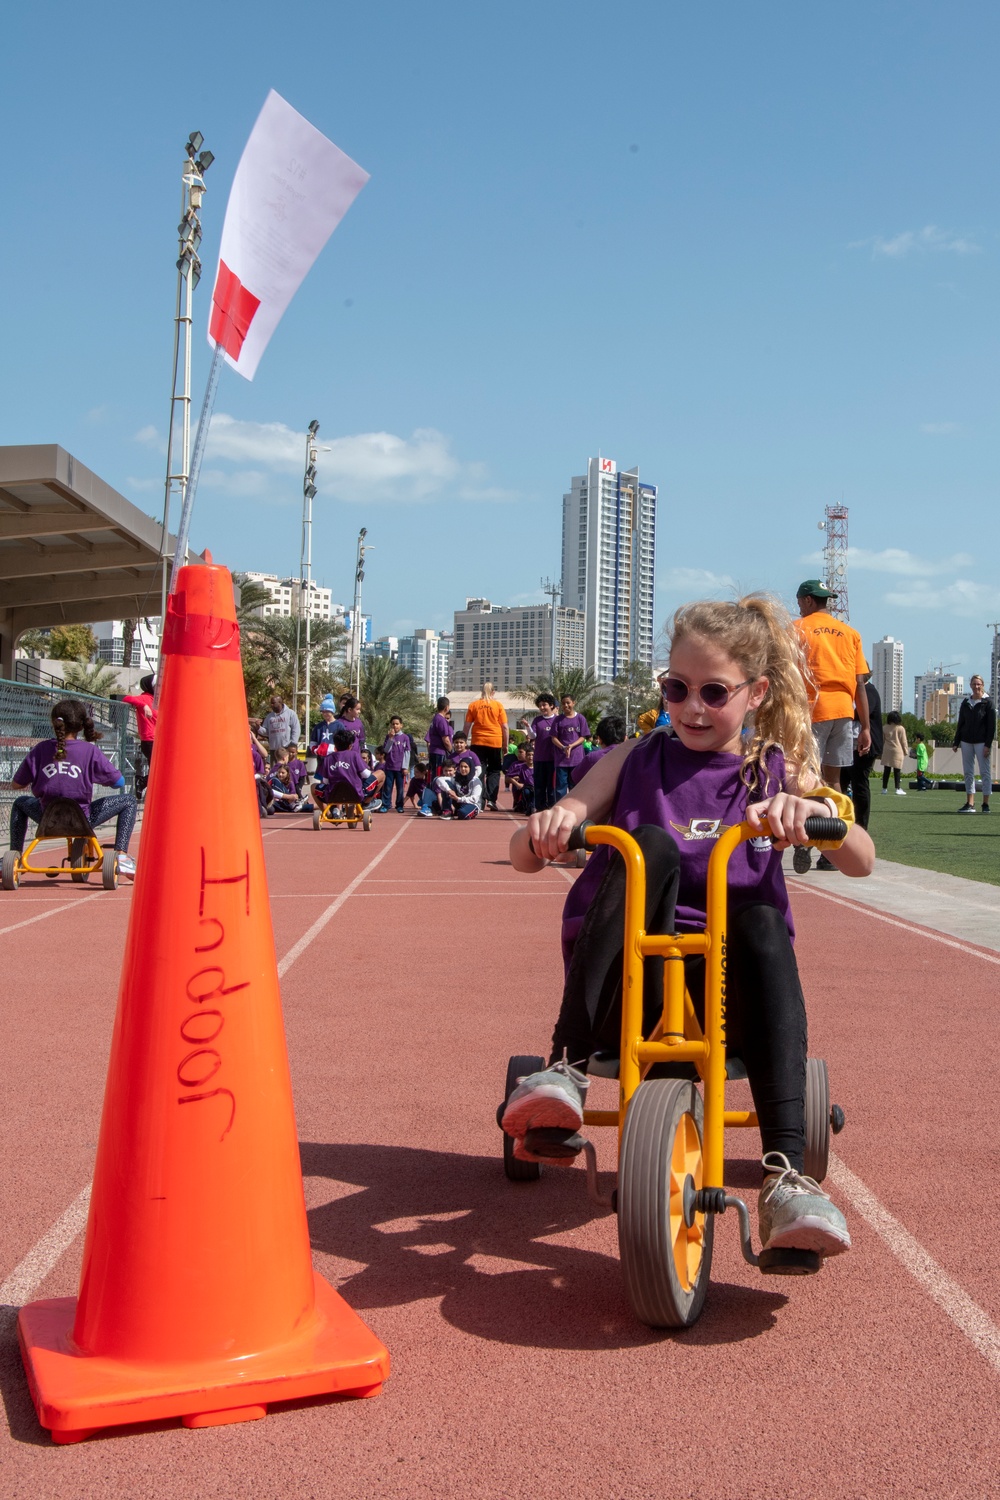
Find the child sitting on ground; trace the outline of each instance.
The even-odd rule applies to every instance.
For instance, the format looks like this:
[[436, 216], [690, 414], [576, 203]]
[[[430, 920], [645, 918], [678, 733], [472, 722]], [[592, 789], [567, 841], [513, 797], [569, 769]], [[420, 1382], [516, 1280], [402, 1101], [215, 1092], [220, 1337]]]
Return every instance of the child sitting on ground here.
[[531, 741], [518, 745], [516, 760], [509, 777], [508, 783], [513, 795], [513, 811], [529, 817], [534, 811], [534, 786], [533, 753]]
[[273, 794], [273, 807], [275, 812], [284, 812], [289, 813], [303, 810], [303, 803], [292, 781], [288, 761], [280, 758], [272, 769], [268, 782]]
[[407, 785], [404, 803], [412, 802], [418, 809], [421, 803], [422, 796], [427, 784], [428, 772], [428, 763], [424, 760], [418, 760], [411, 774]]
[[482, 807], [483, 793], [481, 776], [478, 766], [474, 767], [468, 757], [462, 757], [452, 769], [451, 775], [447, 763], [443, 770], [443, 774], [434, 780], [434, 791], [429, 788], [424, 791], [420, 816], [434, 816], [431, 801], [436, 793], [439, 798], [442, 818], [463, 820], [477, 817]]
[[[565, 855], [573, 828], [587, 819], [629, 830], [644, 852], [647, 884], [646, 928], [653, 933], [698, 930], [705, 925], [708, 859], [721, 830], [746, 820], [759, 835], [735, 849], [728, 865], [727, 1041], [746, 1066], [760, 1127], [764, 1178], [758, 1205], [762, 1247], [813, 1250], [826, 1257], [851, 1248], [845, 1217], [816, 1183], [804, 1175], [807, 1032], [805, 1007], [793, 949], [794, 930], [780, 856], [785, 848], [806, 843], [805, 819], [814, 813], [840, 817], [851, 826], [843, 843], [828, 847], [832, 862], [846, 875], [866, 876], [874, 866], [874, 846], [866, 831], [853, 822], [852, 804], [840, 792], [820, 785], [801, 655], [789, 618], [779, 603], [757, 593], [733, 603], [706, 601], [685, 606], [674, 615], [669, 670], [662, 684], [674, 729], [616, 745], [556, 807], [536, 814], [511, 838], [511, 865], [527, 873]], [[527, 1132], [545, 1127], [563, 1133], [569, 1161], [580, 1148], [588, 1060], [598, 1048], [619, 1049], [625, 876], [623, 861], [604, 845], [594, 853], [566, 899], [562, 933], [567, 976], [547, 1069], [521, 1080], [505, 1104], [501, 1122], [522, 1160], [540, 1160], [524, 1142]], [[704, 959], [684, 959], [686, 985], [703, 1017]], [[647, 987], [646, 1036], [661, 1016], [662, 980]]]

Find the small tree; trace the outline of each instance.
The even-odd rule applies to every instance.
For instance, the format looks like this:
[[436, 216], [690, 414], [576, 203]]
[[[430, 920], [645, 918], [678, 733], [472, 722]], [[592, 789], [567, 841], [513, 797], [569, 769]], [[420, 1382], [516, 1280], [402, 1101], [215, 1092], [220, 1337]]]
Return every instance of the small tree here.
[[592, 726], [601, 715], [612, 690], [608, 685], [599, 682], [593, 668], [566, 667], [559, 664], [543, 677], [537, 678], [528, 685], [525, 691], [526, 697], [533, 699], [542, 692], [552, 692], [558, 705], [562, 697], [568, 695], [574, 699], [577, 712], [583, 715]]
[[117, 672], [111, 667], [103, 663], [92, 664], [82, 657], [76, 662], [67, 662], [63, 670], [63, 678], [65, 686], [72, 691], [83, 692], [100, 697], [106, 697], [112, 692], [118, 689], [119, 681]]
[[624, 718], [630, 730], [640, 715], [659, 705], [660, 695], [652, 675], [652, 669], [641, 661], [631, 661], [625, 671], [614, 679], [611, 695], [605, 712]]
[[50, 632], [48, 653], [51, 659], [88, 662], [96, 654], [98, 647], [97, 639], [91, 627], [83, 624], [55, 626]]

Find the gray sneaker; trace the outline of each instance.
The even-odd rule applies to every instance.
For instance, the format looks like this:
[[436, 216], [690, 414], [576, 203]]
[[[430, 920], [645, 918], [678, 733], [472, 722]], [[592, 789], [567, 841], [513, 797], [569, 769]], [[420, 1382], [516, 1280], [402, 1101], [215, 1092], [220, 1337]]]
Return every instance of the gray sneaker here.
[[523, 1138], [527, 1131], [542, 1128], [561, 1128], [576, 1131], [583, 1125], [583, 1107], [589, 1081], [585, 1074], [561, 1060], [542, 1071], [522, 1077], [508, 1099], [500, 1122], [504, 1132], [516, 1138]]
[[794, 848], [792, 862], [794, 872], [798, 874], [803, 874], [809, 872], [811, 865], [811, 848], [798, 846]]
[[758, 1224], [762, 1249], [798, 1249], [814, 1251], [825, 1257], [845, 1252], [852, 1247], [845, 1217], [815, 1181], [794, 1169], [782, 1153], [772, 1152], [763, 1157], [762, 1166], [769, 1175], [760, 1193], [758, 1203]]

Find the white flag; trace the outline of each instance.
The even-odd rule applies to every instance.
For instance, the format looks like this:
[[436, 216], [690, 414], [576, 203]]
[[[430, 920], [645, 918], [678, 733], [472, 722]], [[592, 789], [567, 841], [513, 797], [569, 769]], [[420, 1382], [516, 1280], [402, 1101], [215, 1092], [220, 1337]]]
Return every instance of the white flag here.
[[232, 185], [222, 236], [219, 265], [212, 302], [208, 342], [221, 345], [227, 362], [249, 380], [253, 378], [264, 351], [287, 306], [325, 244], [370, 176], [272, 90], [268, 95], [239, 162]]

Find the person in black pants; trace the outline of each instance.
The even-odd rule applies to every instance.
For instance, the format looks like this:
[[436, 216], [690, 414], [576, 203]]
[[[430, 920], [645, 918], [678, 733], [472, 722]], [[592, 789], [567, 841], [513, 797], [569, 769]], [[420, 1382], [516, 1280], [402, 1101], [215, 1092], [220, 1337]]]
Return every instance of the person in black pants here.
[[[881, 697], [871, 682], [870, 676], [865, 680], [865, 690], [868, 701], [871, 739], [870, 750], [863, 755], [859, 755], [855, 747], [853, 765], [843, 768], [841, 775], [841, 789], [852, 797], [856, 823], [867, 830], [869, 824], [871, 803], [870, 790], [870, 774], [876, 760], [880, 759], [884, 746]], [[822, 856], [817, 866], [823, 867]], [[854, 721], [858, 725], [857, 713]]]

